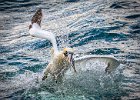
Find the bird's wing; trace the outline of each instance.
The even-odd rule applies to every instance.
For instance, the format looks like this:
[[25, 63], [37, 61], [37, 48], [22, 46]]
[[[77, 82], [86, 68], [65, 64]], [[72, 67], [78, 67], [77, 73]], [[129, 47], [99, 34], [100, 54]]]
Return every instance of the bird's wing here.
[[83, 62], [83, 63], [87, 63], [89, 60], [95, 62], [96, 61], [103, 62], [107, 64], [107, 66], [105, 70], [108, 74], [109, 73], [116, 69], [120, 64], [120, 63], [117, 59], [112, 56], [104, 56], [90, 55], [86, 55], [88, 56], [78, 57], [80, 58], [75, 58], [75, 63], [78, 63], [76, 64]]
[[38, 9], [34, 15], [33, 16], [31, 20], [32, 25], [33, 23], [37, 23], [41, 28], [41, 22], [43, 13], [42, 15], [42, 9]]
[[31, 20], [31, 25], [29, 27], [29, 32], [31, 36], [37, 37], [43, 39], [48, 39], [52, 44], [54, 48], [54, 51], [55, 53], [58, 52], [57, 43], [56, 42], [55, 35], [51, 32], [44, 30], [41, 29], [41, 22], [43, 14], [42, 15], [42, 10], [40, 9], [39, 8], [33, 16]]
[[36, 26], [40, 28], [41, 26], [42, 14], [43, 16], [42, 12], [42, 9], [38, 9], [34, 15], [33, 16], [31, 20], [31, 24], [29, 25], [29, 29], [31, 29], [32, 28], [35, 23], [36, 25]]

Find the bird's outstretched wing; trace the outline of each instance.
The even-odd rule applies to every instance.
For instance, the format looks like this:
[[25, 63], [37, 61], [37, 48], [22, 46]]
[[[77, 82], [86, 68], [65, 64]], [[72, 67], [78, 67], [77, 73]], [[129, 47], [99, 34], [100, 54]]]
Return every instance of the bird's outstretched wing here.
[[42, 10], [43, 9], [38, 9], [34, 15], [33, 16], [31, 20], [31, 24], [29, 26], [29, 32], [31, 36], [43, 39], [47, 39], [52, 43], [54, 50], [55, 53], [58, 52], [57, 43], [56, 44], [55, 34], [54, 34], [51, 32], [44, 30], [41, 29], [41, 23], [43, 15]]
[[75, 58], [75, 63], [78, 64], [81, 62], [86, 63], [89, 61], [91, 61], [96, 62], [94, 61], [105, 62], [107, 64], [107, 68], [106, 66], [105, 71], [106, 73], [110, 73], [117, 68], [120, 64], [120, 63], [117, 59], [112, 56], [104, 56], [90, 55], [86, 55], [88, 56], [78, 57], [80, 58]]
[[32, 28], [32, 25], [35, 23], [39, 25], [41, 28], [41, 22], [43, 13], [42, 15], [42, 9], [38, 9], [34, 15], [33, 16], [31, 20], [31, 25], [30, 24], [29, 29]]

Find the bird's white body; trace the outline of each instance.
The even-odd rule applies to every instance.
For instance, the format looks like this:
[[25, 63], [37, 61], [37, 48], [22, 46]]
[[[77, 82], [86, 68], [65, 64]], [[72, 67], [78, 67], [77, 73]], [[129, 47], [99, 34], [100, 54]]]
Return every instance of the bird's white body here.
[[44, 76], [42, 77], [47, 78], [48, 74], [51, 74], [55, 80], [61, 81], [63, 77], [65, 72], [71, 67], [70, 59], [69, 58], [64, 56], [62, 51], [60, 52], [59, 53], [54, 55], [54, 56], [51, 60], [47, 67], [46, 68], [43, 73], [44, 73]]

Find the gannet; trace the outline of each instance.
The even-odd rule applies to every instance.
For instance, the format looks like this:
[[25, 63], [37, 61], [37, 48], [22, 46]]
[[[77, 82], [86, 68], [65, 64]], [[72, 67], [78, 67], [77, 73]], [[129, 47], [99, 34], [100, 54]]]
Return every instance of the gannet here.
[[[45, 80], [47, 78], [48, 74], [51, 74], [56, 81], [59, 80], [61, 81], [63, 77], [63, 76], [67, 69], [69, 69], [72, 65], [72, 69], [73, 67], [75, 74], [77, 71], [75, 67], [75, 63], [77, 63], [81, 62], [81, 61], [86, 63], [87, 61], [92, 59], [93, 61], [98, 60], [102, 62], [106, 62], [107, 64], [107, 68], [106, 66], [105, 72], [106, 72], [110, 73], [120, 65], [120, 63], [117, 59], [112, 56], [99, 56], [93, 55], [85, 56], [73, 59], [74, 50], [71, 48], [65, 48], [61, 51], [59, 51], [57, 45], [56, 41], [55, 36], [54, 34], [48, 31], [42, 30], [41, 27], [42, 14], [42, 10], [40, 9], [33, 15], [30, 26], [29, 27], [29, 31], [30, 35], [36, 37], [40, 38], [47, 39], [52, 43], [53, 47], [51, 50], [51, 60], [50, 62], [44, 71], [44, 76], [43, 74], [42, 80]], [[79, 67], [78, 65], [77, 68]]]
[[46, 68], [43, 73], [44, 73], [43, 78], [42, 76], [42, 80], [45, 80], [47, 78], [48, 74], [51, 74], [56, 81], [62, 81], [63, 76], [67, 69], [69, 69], [71, 66], [74, 70], [75, 73], [76, 71], [73, 57], [74, 51], [72, 48], [65, 48], [61, 51], [59, 51], [57, 45], [56, 41], [55, 36], [54, 34], [48, 31], [42, 30], [41, 27], [42, 14], [42, 10], [40, 8], [33, 16], [31, 22], [31, 24], [29, 26], [29, 31], [30, 35], [36, 37], [40, 38], [47, 39], [52, 43], [53, 47], [51, 51], [51, 60], [47, 67]]

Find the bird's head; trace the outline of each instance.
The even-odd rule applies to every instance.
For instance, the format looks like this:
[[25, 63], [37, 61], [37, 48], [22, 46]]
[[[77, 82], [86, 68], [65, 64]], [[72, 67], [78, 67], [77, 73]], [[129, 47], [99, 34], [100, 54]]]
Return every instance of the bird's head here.
[[73, 66], [75, 66], [74, 57], [73, 59], [74, 50], [71, 48], [64, 48], [63, 51], [64, 56], [67, 57], [68, 57], [69, 61], [72, 65]]

